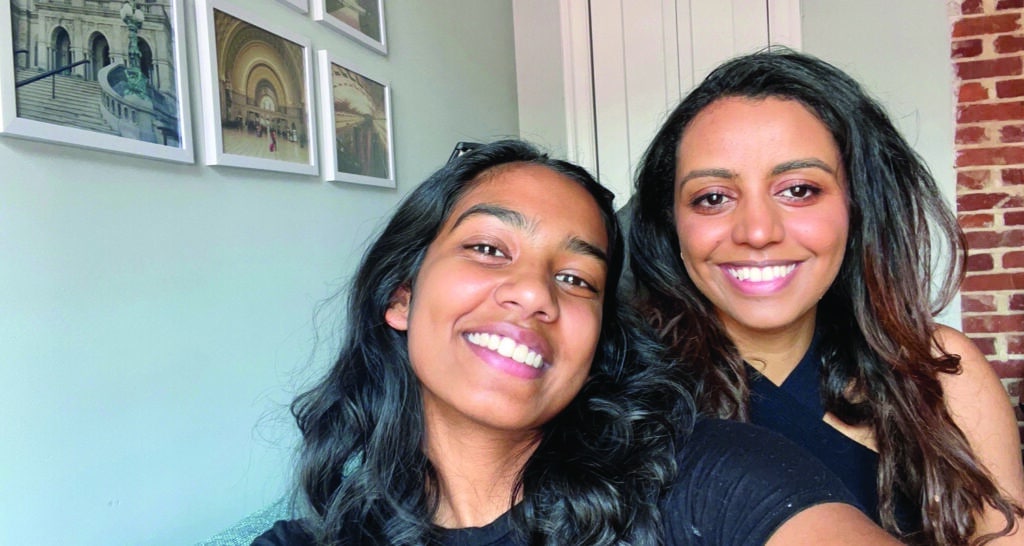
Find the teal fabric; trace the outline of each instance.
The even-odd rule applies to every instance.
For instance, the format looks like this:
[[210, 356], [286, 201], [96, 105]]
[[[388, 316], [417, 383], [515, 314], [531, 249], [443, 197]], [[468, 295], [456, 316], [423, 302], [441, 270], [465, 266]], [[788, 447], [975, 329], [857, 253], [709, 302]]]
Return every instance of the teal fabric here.
[[207, 540], [199, 543], [195, 546], [249, 546], [255, 538], [273, 526], [274, 522], [284, 519], [291, 519], [296, 516], [286, 495], [268, 506], [243, 518], [230, 527]]

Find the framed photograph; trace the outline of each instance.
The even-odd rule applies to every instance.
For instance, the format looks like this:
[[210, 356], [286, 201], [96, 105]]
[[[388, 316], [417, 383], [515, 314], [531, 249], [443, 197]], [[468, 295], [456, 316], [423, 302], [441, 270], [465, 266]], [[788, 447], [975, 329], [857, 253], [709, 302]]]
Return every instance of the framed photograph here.
[[204, 162], [209, 165], [220, 165], [314, 175], [318, 173], [312, 96], [311, 45], [305, 37], [278, 29], [255, 18], [247, 12], [225, 0], [196, 0], [198, 41], [204, 124]]
[[325, 119], [321, 122], [322, 172], [325, 180], [347, 182], [395, 188], [390, 86], [367, 76], [340, 62], [324, 49], [318, 52], [321, 111]]
[[67, 5], [29, 0], [0, 0], [0, 40], [5, 46], [0, 54], [0, 134], [184, 163], [194, 163], [184, 43], [183, 0], [124, 0], [109, 3], [114, 9], [69, 9]]
[[293, 8], [301, 13], [308, 13], [309, 9], [309, 0], [279, 0], [280, 2]]
[[385, 28], [383, 0], [311, 0], [313, 19], [343, 33], [369, 48], [381, 54], [387, 54], [387, 44]]

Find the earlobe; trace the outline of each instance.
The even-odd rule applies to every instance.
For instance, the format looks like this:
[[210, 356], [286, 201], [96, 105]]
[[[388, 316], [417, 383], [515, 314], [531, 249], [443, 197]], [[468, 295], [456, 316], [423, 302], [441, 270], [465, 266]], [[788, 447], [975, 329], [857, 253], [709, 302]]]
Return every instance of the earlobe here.
[[407, 285], [403, 285], [396, 289], [392, 296], [385, 314], [385, 319], [389, 326], [398, 331], [406, 331], [408, 328], [408, 320], [411, 291]]

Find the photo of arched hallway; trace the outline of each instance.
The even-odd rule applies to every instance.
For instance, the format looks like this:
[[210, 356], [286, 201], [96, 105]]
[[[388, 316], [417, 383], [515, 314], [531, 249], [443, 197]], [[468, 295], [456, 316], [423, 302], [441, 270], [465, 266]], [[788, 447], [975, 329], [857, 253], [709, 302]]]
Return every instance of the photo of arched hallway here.
[[301, 46], [224, 12], [214, 9], [218, 82], [219, 86], [223, 153], [300, 163], [309, 163], [311, 138], [307, 117], [305, 65]]

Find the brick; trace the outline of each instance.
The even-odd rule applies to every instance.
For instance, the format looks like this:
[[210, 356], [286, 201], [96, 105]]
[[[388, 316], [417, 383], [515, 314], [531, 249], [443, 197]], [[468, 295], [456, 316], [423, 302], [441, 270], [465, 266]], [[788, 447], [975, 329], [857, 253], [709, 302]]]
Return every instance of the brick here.
[[[982, 189], [986, 186], [990, 178], [990, 170], [961, 170], [957, 172], [957, 187], [963, 189]], [[1024, 175], [1024, 169], [1020, 169], [1022, 177]]]
[[991, 271], [994, 267], [994, 257], [990, 254], [973, 254], [967, 258], [967, 271], [977, 272], [980, 271]]
[[963, 317], [963, 322], [964, 330], [974, 333], [1024, 332], [1024, 314], [1018, 314], [1011, 315], [993, 315], [967, 316]]
[[1008, 229], [1000, 231], [974, 231], [966, 233], [969, 248], [973, 250], [980, 249], [1001, 248], [1017, 248], [1024, 245], [1024, 230], [1016, 229]]
[[956, 166], [966, 166], [1002, 165], [1019, 164], [1024, 163], [1024, 147], [1018, 146], [1005, 146], [994, 148], [982, 148], [962, 150], [957, 151], [956, 158]]
[[962, 214], [958, 215], [958, 222], [963, 229], [969, 229], [988, 228], [993, 227], [995, 223], [993, 214], [987, 213], [982, 213], [980, 214]]
[[1024, 268], [1024, 251], [1011, 251], [1003, 254], [1002, 261], [1002, 267], [1005, 269], [1013, 269]]
[[1004, 225], [1011, 226], [1024, 225], [1024, 212], [1020, 211], [1009, 211], [1004, 213], [1003, 217], [1004, 221]]
[[[1016, 399], [1017, 404], [1019, 407], [1019, 399], [1021, 392], [1021, 383], [1020, 378], [1001, 378], [1001, 382], [1009, 396]], [[1024, 408], [1019, 408], [1023, 411], [1024, 411]], [[1019, 421], [1023, 419], [1018, 418]]]
[[994, 209], [1006, 201], [1010, 197], [1005, 193], [968, 193], [957, 196], [957, 210], [962, 211], [972, 211]]
[[1020, 75], [1022, 68], [1022, 60], [1018, 57], [1004, 57], [995, 59], [968, 61], [961, 61], [954, 63], [954, 66], [957, 77], [963, 80], [971, 80], [987, 78], [1013, 76]]
[[981, 101], [989, 98], [989, 93], [987, 88], [979, 82], [968, 82], [960, 86], [957, 97], [958, 103], [965, 103]]
[[1015, 143], [1024, 141], [1024, 125], [1007, 125], [1000, 128], [1000, 141], [1004, 143]]
[[968, 36], [973, 36], [999, 34], [1012, 32], [1018, 29], [1019, 14], [1005, 14], [987, 15], [963, 18], [954, 22], [952, 33], [953, 38], [958, 38]]
[[995, 343], [995, 337], [983, 336], [976, 336], [970, 336], [973, 342], [984, 355], [988, 356], [992, 356], [996, 354]]
[[1009, 309], [1015, 311], [1024, 311], [1024, 294], [1012, 294], [1009, 299]]
[[1024, 37], [1020, 36], [1004, 35], [996, 38], [993, 43], [996, 52], [1003, 54], [1015, 53], [1024, 50]]
[[[1024, 289], [1024, 272], [1014, 273], [980, 274], [970, 273], [968, 274], [962, 286], [963, 290], [969, 292], [1002, 291], [1009, 290], [1019, 290]], [[989, 329], [979, 330], [975, 329], [974, 331], [1009, 331], [1005, 329]]]
[[1024, 355], [1024, 335], [1006, 335], [1007, 345], [1007, 354]]
[[951, 48], [951, 57], [955, 59], [970, 58], [979, 56], [983, 51], [983, 44], [982, 39], [975, 39], [961, 40], [953, 42]]
[[[1024, 376], [1024, 360], [1019, 360], [1015, 359], [1006, 361], [990, 361], [993, 368], [1001, 378], [1014, 379], [1018, 379]], [[1013, 396], [1020, 396], [1020, 385], [1014, 385], [1008, 390], [1012, 389], [1010, 393]]]
[[991, 295], [975, 294], [968, 295], [964, 294], [961, 298], [962, 311], [970, 313], [993, 312], [997, 310], [996, 297]]
[[[957, 128], [956, 132], [955, 141], [958, 144], [977, 144], [986, 142], [986, 128], [979, 126], [962, 126]], [[1007, 140], [1003, 139], [1002, 142], [1008, 142]]]
[[1015, 185], [1024, 183], [1024, 169], [1001, 169], [1001, 179], [1004, 184]]
[[1018, 9], [1024, 7], [1024, 0], [999, 0], [996, 5], [996, 10]]
[[983, 13], [983, 9], [982, 0], [963, 0], [960, 6], [960, 10], [961, 14], [966, 15], [979, 14]]
[[1020, 79], [1010, 79], [996, 82], [996, 95], [1000, 98], [1009, 98], [1018, 97], [1024, 95], [1024, 80]]
[[956, 114], [956, 123], [963, 124], [990, 121], [1018, 121], [1024, 119], [1024, 102], [1018, 101], [1005, 102], [992, 104], [970, 104], [958, 106]]

